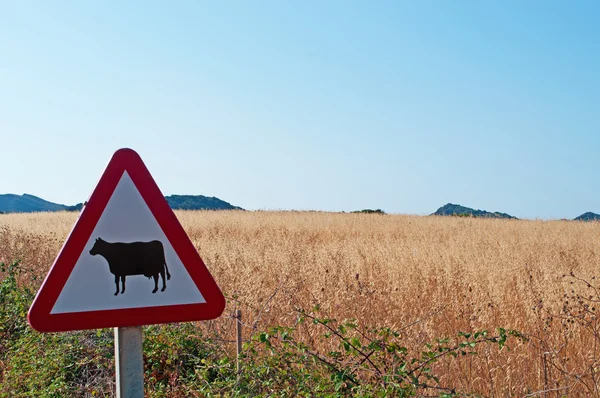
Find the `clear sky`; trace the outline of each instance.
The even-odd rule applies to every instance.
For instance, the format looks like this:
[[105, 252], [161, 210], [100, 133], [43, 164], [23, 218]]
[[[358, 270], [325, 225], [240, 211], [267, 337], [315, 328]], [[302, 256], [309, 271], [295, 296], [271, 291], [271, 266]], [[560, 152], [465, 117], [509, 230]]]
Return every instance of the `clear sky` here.
[[121, 146], [138, 150], [164, 194], [199, 194], [214, 196], [248, 209], [309, 209], [333, 211], [379, 208], [391, 213], [428, 214], [448, 202], [494, 211], [503, 211], [522, 218], [572, 218], [586, 211], [600, 212], [600, 23], [599, 1], [391, 1], [268, 1], [210, 2], [192, 1], [0, 2], [0, 193], [29, 193], [57, 203], [74, 204], [88, 198], [112, 153]]

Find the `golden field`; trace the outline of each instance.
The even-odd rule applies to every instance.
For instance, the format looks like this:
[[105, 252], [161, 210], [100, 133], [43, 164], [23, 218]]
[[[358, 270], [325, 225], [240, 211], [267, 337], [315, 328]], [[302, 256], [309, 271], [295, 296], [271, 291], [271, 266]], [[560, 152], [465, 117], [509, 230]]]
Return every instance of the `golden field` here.
[[[528, 338], [527, 342], [512, 341], [508, 350], [486, 345], [476, 356], [440, 362], [441, 383], [488, 396], [597, 396], [600, 385], [599, 326], [593, 301], [600, 299], [593, 286], [600, 267], [600, 224], [560, 221], [533, 221], [305, 212], [223, 212], [181, 211], [177, 215], [228, 300], [227, 315], [237, 308], [242, 308], [246, 335], [271, 325], [292, 325], [296, 316], [294, 308], [309, 309], [319, 303], [323, 314], [339, 319], [354, 318], [365, 327], [388, 326], [401, 331], [406, 347], [419, 347], [433, 339], [481, 329], [510, 328], [523, 332]], [[0, 214], [0, 262], [23, 261], [39, 278], [45, 275], [77, 217], [76, 213]], [[198, 326], [209, 328], [226, 340], [234, 339], [230, 316]], [[22, 275], [22, 282], [40, 286], [31, 273]], [[307, 329], [305, 338], [310, 340], [312, 331]]]

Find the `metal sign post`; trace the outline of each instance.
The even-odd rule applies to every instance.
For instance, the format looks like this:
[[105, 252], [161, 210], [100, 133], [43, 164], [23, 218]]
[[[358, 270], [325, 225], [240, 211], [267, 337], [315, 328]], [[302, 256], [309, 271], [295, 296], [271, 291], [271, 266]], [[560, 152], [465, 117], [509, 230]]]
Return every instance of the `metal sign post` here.
[[142, 334], [142, 327], [137, 327], [122, 327], [114, 328], [115, 340], [116, 387], [117, 398], [144, 398], [144, 380]]

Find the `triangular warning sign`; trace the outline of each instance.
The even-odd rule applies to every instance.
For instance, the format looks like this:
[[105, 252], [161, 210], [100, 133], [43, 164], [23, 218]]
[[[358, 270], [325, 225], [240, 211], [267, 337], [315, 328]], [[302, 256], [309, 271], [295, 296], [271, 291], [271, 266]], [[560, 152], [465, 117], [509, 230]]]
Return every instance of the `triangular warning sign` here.
[[43, 283], [29, 311], [28, 318], [31, 327], [42, 332], [49, 332], [129, 326], [213, 319], [221, 315], [225, 306], [225, 299], [184, 230], [137, 153], [130, 149], [121, 149], [114, 154]]

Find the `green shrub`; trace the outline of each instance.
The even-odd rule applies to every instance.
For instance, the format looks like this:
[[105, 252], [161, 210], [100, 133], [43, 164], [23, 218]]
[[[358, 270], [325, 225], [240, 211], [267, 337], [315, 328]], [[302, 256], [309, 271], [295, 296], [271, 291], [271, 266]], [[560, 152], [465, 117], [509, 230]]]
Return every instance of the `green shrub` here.
[[364, 210], [354, 211], [351, 213], [357, 213], [372, 214], [376, 214], [385, 215], [386, 214], [383, 210], [379, 209], [374, 209], [376, 210], [370, 209], [362, 209]]
[[[493, 344], [503, 349], [509, 338], [524, 339], [519, 332], [499, 328], [494, 335], [486, 331], [459, 334], [452, 338], [437, 339], [419, 352], [411, 352], [403, 345], [400, 333], [388, 328], [361, 328], [355, 320], [339, 321], [319, 316], [319, 307], [311, 311], [297, 310], [297, 321], [294, 327], [275, 326], [256, 333], [244, 346], [241, 375], [237, 373], [235, 355], [220, 342], [202, 335], [199, 328], [189, 323], [144, 327], [144, 350], [146, 397], [226, 396], [247, 397], [261, 396], [300, 397], [392, 396], [403, 397], [422, 395], [446, 397], [458, 395], [452, 386], [440, 385], [434, 364], [442, 359], [476, 354], [477, 347], [483, 344]], [[0, 285], [0, 397], [106, 397], [114, 395], [115, 383], [113, 331], [109, 329], [48, 334], [37, 333], [27, 325], [26, 314], [35, 294], [31, 289], [16, 283], [22, 268], [18, 263], [8, 266], [0, 263], [0, 271], [5, 275]], [[310, 328], [320, 347], [327, 346], [332, 348], [325, 352], [319, 351], [297, 337], [300, 328]]]
[[34, 292], [27, 287], [17, 285], [17, 276], [22, 270], [18, 263], [8, 266], [0, 263], [0, 271], [6, 274], [0, 285], [0, 360], [3, 364], [0, 379], [0, 397], [26, 397], [109, 396], [114, 389], [114, 371], [112, 347], [112, 335], [109, 330], [86, 331], [56, 334], [41, 334], [30, 328], [27, 322], [27, 312], [34, 297]]

